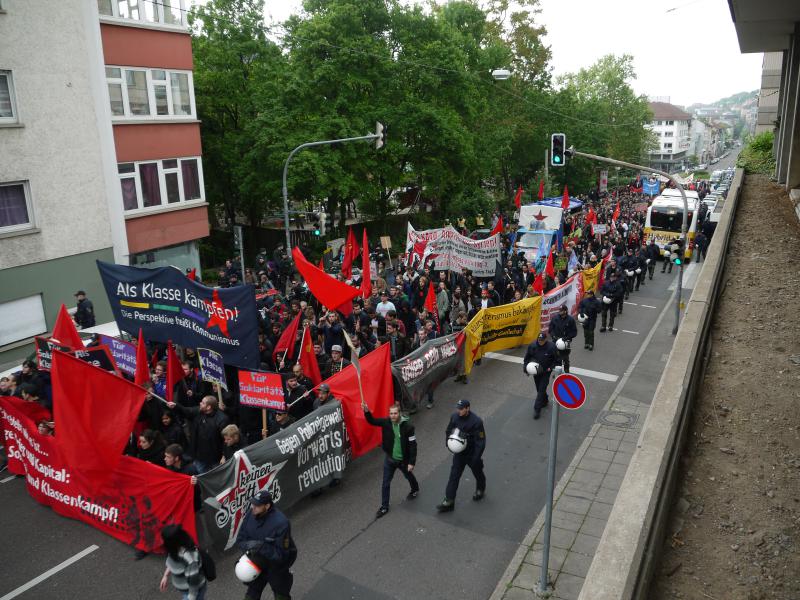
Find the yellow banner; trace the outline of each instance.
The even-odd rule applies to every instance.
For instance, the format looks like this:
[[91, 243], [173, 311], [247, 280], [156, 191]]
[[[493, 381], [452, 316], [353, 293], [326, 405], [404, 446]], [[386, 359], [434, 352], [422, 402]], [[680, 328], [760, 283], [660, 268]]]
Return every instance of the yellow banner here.
[[587, 291], [591, 290], [597, 294], [598, 290], [599, 276], [603, 266], [602, 261], [594, 267], [582, 271], [583, 285], [583, 291], [584, 295]]
[[474, 361], [479, 359], [487, 352], [513, 348], [531, 343], [539, 333], [540, 327], [542, 297], [521, 300], [513, 303], [480, 310], [465, 328], [465, 373], [469, 375]]

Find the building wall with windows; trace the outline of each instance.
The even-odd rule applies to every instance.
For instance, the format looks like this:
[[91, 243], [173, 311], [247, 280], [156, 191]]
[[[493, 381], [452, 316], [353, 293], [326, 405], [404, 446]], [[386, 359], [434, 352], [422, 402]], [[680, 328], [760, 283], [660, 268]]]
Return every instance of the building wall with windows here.
[[103, 50], [107, 96], [113, 126], [118, 182], [132, 264], [155, 266], [167, 263], [182, 268], [199, 267], [197, 240], [210, 234], [202, 170], [200, 131], [194, 95], [191, 40], [186, 23], [186, 3], [179, 0], [168, 0], [159, 3], [148, 0], [97, 0]]
[[74, 292], [83, 288], [95, 304], [98, 322], [112, 318], [94, 261], [128, 261], [128, 254], [121, 194], [118, 179], [110, 111], [108, 107], [96, 7], [86, 0], [63, 0], [53, 3], [42, 0], [2, 0], [0, 19], [0, 272], [3, 280], [0, 297], [0, 366], [31, 352], [30, 337], [51, 331], [60, 303], [75, 306]]
[[649, 106], [653, 114], [653, 119], [648, 127], [655, 135], [658, 142], [658, 148], [650, 154], [650, 162], [653, 167], [670, 172], [678, 170], [685, 166], [691, 145], [690, 130], [691, 116], [684, 112], [680, 107], [664, 102], [650, 102]]

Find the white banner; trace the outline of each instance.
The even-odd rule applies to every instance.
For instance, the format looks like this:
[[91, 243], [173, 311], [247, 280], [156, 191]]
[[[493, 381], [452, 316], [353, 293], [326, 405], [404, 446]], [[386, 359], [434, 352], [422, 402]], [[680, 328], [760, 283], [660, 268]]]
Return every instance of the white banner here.
[[548, 331], [550, 319], [559, 311], [561, 306], [566, 305], [569, 313], [574, 317], [577, 315], [578, 308], [582, 293], [582, 278], [579, 273], [571, 277], [562, 285], [545, 294], [543, 298], [541, 312], [541, 331]]
[[594, 224], [593, 226], [593, 230], [594, 234], [603, 234], [607, 233], [608, 229], [608, 228], [607, 224]]
[[418, 265], [433, 261], [437, 270], [447, 270], [459, 272], [464, 268], [468, 269], [477, 277], [490, 277], [496, 274], [496, 262], [501, 260], [500, 235], [496, 234], [486, 239], [474, 240], [461, 235], [451, 226], [443, 228], [417, 231], [408, 223], [406, 250], [408, 264]]

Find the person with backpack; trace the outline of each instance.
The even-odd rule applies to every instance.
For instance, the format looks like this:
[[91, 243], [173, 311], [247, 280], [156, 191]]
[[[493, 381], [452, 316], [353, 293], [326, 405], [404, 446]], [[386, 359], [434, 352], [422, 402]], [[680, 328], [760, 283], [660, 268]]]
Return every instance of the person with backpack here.
[[172, 586], [181, 593], [182, 600], [205, 600], [208, 582], [216, 578], [216, 571], [214, 563], [209, 555], [198, 548], [188, 533], [179, 524], [170, 524], [161, 529], [161, 535], [167, 555], [165, 571], [160, 582], [160, 591], [165, 593], [171, 579]]

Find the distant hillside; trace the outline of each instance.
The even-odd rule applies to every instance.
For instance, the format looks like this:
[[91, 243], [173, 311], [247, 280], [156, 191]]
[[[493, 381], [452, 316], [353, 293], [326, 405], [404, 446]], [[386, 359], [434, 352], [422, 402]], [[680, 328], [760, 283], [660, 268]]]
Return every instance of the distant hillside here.
[[712, 107], [724, 108], [729, 106], [741, 104], [749, 99], [757, 97], [758, 93], [758, 89], [751, 92], [740, 92], [714, 102], [706, 104], [702, 103], [697, 103], [688, 107], [689, 111], [699, 108], [708, 107]]

